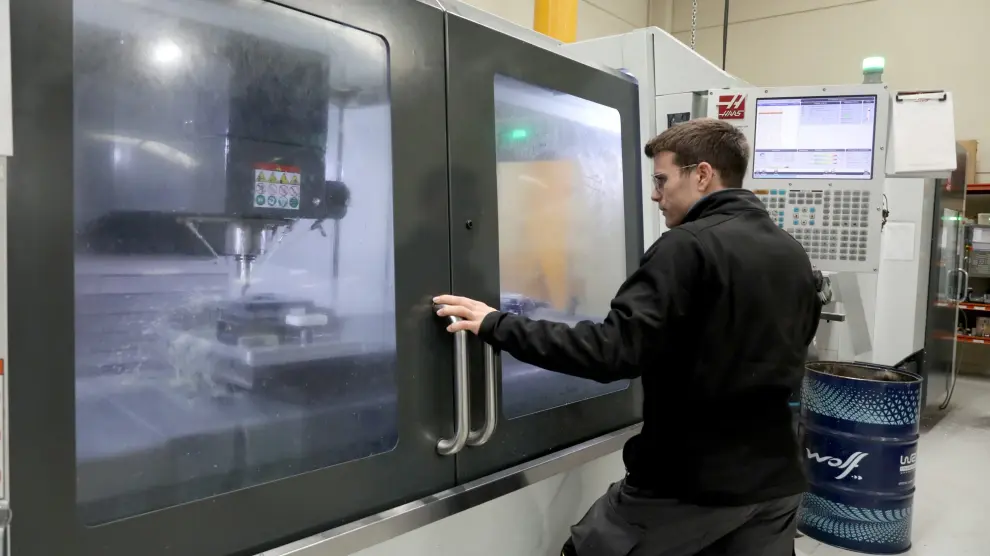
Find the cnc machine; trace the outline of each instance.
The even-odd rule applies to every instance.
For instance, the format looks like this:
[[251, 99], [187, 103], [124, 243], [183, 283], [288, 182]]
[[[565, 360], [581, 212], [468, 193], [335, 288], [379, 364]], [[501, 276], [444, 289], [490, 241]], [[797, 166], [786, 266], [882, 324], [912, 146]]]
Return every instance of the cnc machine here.
[[[18, 0], [10, 3], [10, 96], [0, 78], [0, 105], [12, 98], [13, 144], [0, 200], [12, 241], [0, 249], [0, 284], [12, 294], [2, 307], [16, 324], [0, 336], [0, 392], [3, 415], [0, 455], [0, 553], [8, 541], [13, 554], [192, 556], [321, 552], [336, 537], [304, 538], [384, 511], [409, 526], [427, 522], [394, 509], [421, 499], [429, 521], [460, 511], [469, 483], [503, 474], [492, 493], [503, 494], [527, 484], [506, 470], [569, 448], [587, 459], [613, 453], [641, 420], [642, 385], [632, 380], [603, 385], [492, 357], [466, 332], [450, 335], [429, 300], [449, 291], [525, 313], [553, 314], [559, 320], [598, 317], [642, 253], [636, 82], [618, 70], [568, 59], [551, 40], [447, 0], [286, 0], [68, 0], [42, 3]], [[18, 511], [17, 531], [5, 539], [9, 499]], [[385, 538], [375, 535], [339, 551], [349, 554]], [[545, 479], [564, 470], [555, 458], [539, 472]]]
[[[268, 554], [281, 555], [456, 553], [503, 554], [557, 548], [592, 500], [623, 474], [620, 447], [637, 429], [643, 392], [636, 381], [604, 386], [503, 363], [495, 374], [467, 332], [453, 339], [432, 311], [431, 297], [449, 290], [539, 315], [550, 306], [562, 318], [602, 314], [616, 288], [661, 230], [648, 196], [650, 166], [642, 163], [642, 140], [680, 120], [704, 115], [715, 90], [744, 86], [659, 29], [569, 47], [447, 0], [223, 1], [71, 0], [44, 2], [11, 2], [14, 153], [0, 191], [10, 237], [0, 267], [11, 325], [0, 336], [0, 402], [4, 403], [0, 491], [0, 536], [9, 524], [8, 499], [19, 514], [10, 537], [0, 539], [13, 553], [75, 556]], [[825, 197], [778, 194], [767, 209], [825, 208]], [[513, 217], [535, 230], [552, 229], [535, 263]], [[521, 520], [531, 526], [503, 535]], [[833, 193], [830, 206], [847, 202]]]

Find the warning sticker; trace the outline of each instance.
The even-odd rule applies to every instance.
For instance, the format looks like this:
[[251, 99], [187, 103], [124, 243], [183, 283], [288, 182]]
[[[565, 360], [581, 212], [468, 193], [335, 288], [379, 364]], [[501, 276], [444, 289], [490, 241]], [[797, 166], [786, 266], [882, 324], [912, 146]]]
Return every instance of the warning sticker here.
[[300, 168], [270, 163], [257, 163], [254, 167], [254, 175], [253, 206], [277, 209], [298, 210], [301, 202], [300, 193]]

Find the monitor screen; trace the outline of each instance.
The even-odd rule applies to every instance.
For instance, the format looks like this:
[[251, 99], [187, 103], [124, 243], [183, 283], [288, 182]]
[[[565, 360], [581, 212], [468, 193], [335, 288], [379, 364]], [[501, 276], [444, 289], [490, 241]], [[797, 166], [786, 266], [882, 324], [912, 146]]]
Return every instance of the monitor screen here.
[[874, 141], [877, 97], [873, 95], [857, 96], [806, 97], [788, 98], [758, 98], [754, 146], [753, 179], [831, 179], [870, 180], [873, 176]]

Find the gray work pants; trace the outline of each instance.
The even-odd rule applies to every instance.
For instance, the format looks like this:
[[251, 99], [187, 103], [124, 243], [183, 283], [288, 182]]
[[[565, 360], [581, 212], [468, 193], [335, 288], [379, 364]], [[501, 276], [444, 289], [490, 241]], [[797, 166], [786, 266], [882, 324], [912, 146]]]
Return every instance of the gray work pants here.
[[572, 550], [579, 556], [792, 556], [800, 495], [755, 505], [736, 507], [703, 507], [680, 503], [676, 500], [649, 498], [623, 481], [611, 486], [605, 496], [596, 501], [583, 519], [573, 527], [571, 540], [564, 553]]

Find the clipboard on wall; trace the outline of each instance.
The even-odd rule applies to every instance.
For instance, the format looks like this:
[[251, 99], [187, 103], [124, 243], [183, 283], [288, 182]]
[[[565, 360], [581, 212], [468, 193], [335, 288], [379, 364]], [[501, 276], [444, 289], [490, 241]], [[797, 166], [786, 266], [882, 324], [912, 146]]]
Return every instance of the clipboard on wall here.
[[957, 165], [953, 99], [951, 92], [939, 90], [926, 91], [902, 91], [892, 95], [886, 169], [888, 175], [922, 176], [927, 175], [943, 176], [955, 170]]

